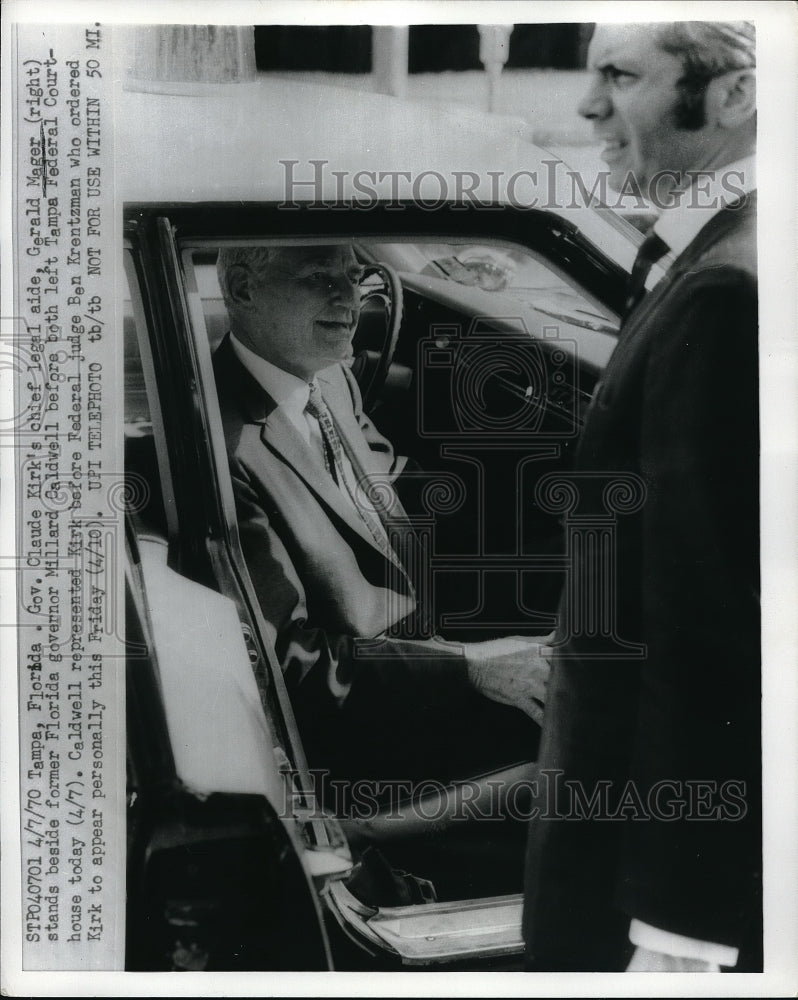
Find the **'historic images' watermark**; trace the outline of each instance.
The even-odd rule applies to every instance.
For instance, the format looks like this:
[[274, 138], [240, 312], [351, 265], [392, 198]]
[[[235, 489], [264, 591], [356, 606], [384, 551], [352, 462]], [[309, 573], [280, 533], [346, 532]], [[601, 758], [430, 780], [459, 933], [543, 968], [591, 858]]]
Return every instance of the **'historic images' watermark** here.
[[[660, 779], [645, 787], [631, 780], [619, 784], [605, 778], [589, 784], [564, 777], [563, 770], [528, 768], [529, 775], [489, 776], [446, 784], [436, 780], [373, 779], [353, 781], [336, 780], [323, 770], [310, 770], [314, 795], [296, 792], [306, 803], [321, 802], [340, 819], [363, 823], [377, 821], [394, 824], [394, 836], [402, 836], [403, 826], [420, 820], [437, 823], [524, 821], [673, 822], [739, 822], [748, 815], [747, 788], [745, 780], [681, 779]], [[291, 815], [296, 803], [289, 799], [286, 803], [286, 815]], [[319, 818], [324, 814], [317, 805]]]
[[686, 171], [660, 170], [643, 186], [631, 171], [620, 187], [610, 186], [610, 171], [600, 170], [591, 185], [582, 172], [574, 170], [558, 159], [542, 159], [542, 170], [522, 169], [512, 172], [488, 170], [482, 173], [455, 170], [448, 174], [432, 169], [416, 172], [401, 170], [339, 170], [327, 159], [313, 159], [305, 162], [285, 158], [279, 162], [284, 172], [282, 209], [303, 207], [363, 210], [386, 204], [400, 211], [407, 203], [434, 212], [449, 202], [494, 211], [505, 204], [517, 209], [570, 210], [599, 204], [609, 208], [666, 209], [677, 203], [674, 191], [684, 191], [689, 208], [711, 209], [731, 200], [746, 201], [745, 173], [739, 169]]

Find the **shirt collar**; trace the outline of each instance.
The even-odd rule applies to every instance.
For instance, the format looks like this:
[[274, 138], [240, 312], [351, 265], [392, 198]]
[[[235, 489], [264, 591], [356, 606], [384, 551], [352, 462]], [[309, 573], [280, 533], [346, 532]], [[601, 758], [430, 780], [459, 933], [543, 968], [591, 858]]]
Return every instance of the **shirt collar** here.
[[713, 216], [723, 208], [756, 188], [756, 161], [753, 155], [729, 164], [715, 171], [701, 171], [696, 180], [690, 187], [681, 192], [677, 203], [664, 209], [653, 229], [665, 242], [674, 256], [681, 254]]
[[307, 382], [267, 361], [245, 346], [231, 333], [230, 338], [233, 351], [240, 362], [278, 406], [297, 416], [301, 415], [308, 403], [310, 388]]

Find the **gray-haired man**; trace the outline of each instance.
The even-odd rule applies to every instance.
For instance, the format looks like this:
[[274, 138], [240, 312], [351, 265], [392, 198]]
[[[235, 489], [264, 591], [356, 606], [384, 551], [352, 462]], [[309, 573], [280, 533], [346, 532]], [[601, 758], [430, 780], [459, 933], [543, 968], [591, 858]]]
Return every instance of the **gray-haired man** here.
[[248, 568], [286, 678], [310, 763], [340, 778], [451, 779], [535, 756], [538, 731], [528, 717], [539, 719], [549, 669], [537, 643], [517, 636], [454, 646], [424, 635], [414, 590], [400, 551], [395, 551], [388, 535], [404, 531], [401, 505], [393, 504], [390, 521], [358, 491], [358, 484], [375, 477], [380, 484], [396, 480], [404, 464], [363, 411], [357, 385], [346, 365], [360, 310], [361, 267], [350, 245], [223, 249], [217, 267], [232, 331], [215, 353], [214, 364], [237, 507], [239, 532]]

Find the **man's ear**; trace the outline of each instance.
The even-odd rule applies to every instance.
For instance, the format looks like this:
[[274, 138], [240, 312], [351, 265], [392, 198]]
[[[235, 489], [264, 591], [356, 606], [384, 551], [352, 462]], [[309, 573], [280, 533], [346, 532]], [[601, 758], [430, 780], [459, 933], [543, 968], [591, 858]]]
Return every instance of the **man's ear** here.
[[733, 70], [711, 80], [707, 88], [706, 107], [708, 121], [723, 128], [731, 129], [739, 127], [751, 119], [756, 114], [756, 73], [754, 67], [738, 70]]
[[243, 308], [248, 308], [252, 302], [251, 274], [247, 266], [243, 264], [234, 264], [227, 270], [227, 283], [230, 299], [236, 305]]

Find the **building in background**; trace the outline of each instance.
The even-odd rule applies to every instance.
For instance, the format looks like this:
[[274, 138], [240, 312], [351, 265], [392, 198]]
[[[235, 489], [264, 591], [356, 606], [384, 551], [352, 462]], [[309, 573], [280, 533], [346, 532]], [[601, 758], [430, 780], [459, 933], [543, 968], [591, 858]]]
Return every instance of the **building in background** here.
[[[416, 100], [461, 104], [523, 118], [533, 126], [533, 136], [544, 144], [583, 146], [590, 140], [589, 130], [574, 110], [584, 89], [584, 67], [592, 25], [567, 23], [508, 25], [509, 43], [499, 81], [488, 72], [484, 63], [484, 25], [412, 25], [408, 27], [263, 25], [254, 27], [257, 70], [362, 90], [380, 90]], [[386, 45], [379, 35], [396, 32], [398, 44]]]
[[[374, 29], [370, 26], [318, 26], [266, 25], [255, 28], [255, 49], [258, 69], [264, 71], [288, 71], [305, 70], [357, 74], [372, 73], [372, 43]], [[506, 69], [584, 69], [589, 30], [587, 24], [520, 24], [512, 26]], [[408, 74], [482, 70], [479, 56], [480, 38], [477, 25], [411, 25], [409, 29]]]
[[222, 26], [182, 25], [138, 26], [125, 85], [134, 89], [179, 92], [202, 82], [228, 83], [268, 75], [344, 87], [352, 90], [381, 92], [423, 103], [460, 105], [508, 116], [528, 124], [527, 138], [561, 156], [591, 182], [602, 168], [589, 125], [577, 115], [576, 108], [586, 88], [586, 55], [592, 24], [558, 24], [369, 26], [365, 25], [298, 26], [294, 25]]

